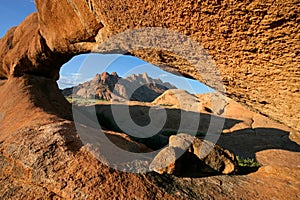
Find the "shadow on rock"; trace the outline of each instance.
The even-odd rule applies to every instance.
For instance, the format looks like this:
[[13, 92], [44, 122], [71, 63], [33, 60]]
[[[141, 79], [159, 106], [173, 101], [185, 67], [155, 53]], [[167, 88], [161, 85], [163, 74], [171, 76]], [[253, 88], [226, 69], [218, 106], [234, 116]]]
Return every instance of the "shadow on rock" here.
[[[158, 134], [148, 136], [147, 133], [139, 132], [140, 136], [132, 135], [131, 136], [132, 139], [145, 144], [150, 148], [154, 150], [160, 149], [164, 147], [168, 142], [169, 136], [177, 134], [178, 132], [185, 133], [198, 136], [205, 136], [210, 127], [210, 131], [220, 132], [224, 127], [229, 128], [242, 121], [233, 119], [220, 117], [204, 113], [201, 113], [169, 108], [164, 108], [166, 111], [166, 121], [163, 127]], [[88, 106], [83, 109], [88, 113], [96, 112], [99, 123], [103, 129], [106, 129], [121, 132], [125, 132], [119, 126], [114, 117], [111, 109], [111, 105], [98, 105], [94, 106]], [[127, 119], [132, 121], [139, 126], [147, 126], [151, 121], [149, 116], [150, 106], [130, 105], [129, 110], [130, 115]], [[158, 117], [161, 108], [157, 108], [152, 110], [152, 116]], [[115, 109], [119, 110], [125, 109], [128, 105], [115, 104]], [[128, 123], [125, 119], [124, 124]], [[126, 132], [130, 135], [130, 133]]]
[[277, 129], [269, 128], [257, 128], [255, 129], [248, 129], [240, 130], [230, 133], [222, 134], [217, 143], [221, 146], [232, 151], [237, 155], [243, 158], [250, 158], [254, 159], [256, 158], [255, 154], [261, 151], [271, 149], [277, 149], [286, 150], [294, 152], [300, 152], [300, 146], [295, 142], [290, 140], [289, 136], [289, 132]]

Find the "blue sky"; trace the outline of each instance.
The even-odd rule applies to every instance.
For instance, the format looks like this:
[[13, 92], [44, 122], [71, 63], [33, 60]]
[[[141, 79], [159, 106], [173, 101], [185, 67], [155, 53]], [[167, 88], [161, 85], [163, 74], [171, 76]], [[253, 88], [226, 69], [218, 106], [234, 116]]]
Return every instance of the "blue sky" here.
[[28, 15], [36, 11], [35, 5], [33, 0], [2, 0], [0, 6], [0, 37], [3, 37], [5, 34], [11, 27], [19, 25]]
[[[125, 77], [133, 73], [142, 73], [147, 72], [150, 77], [155, 78], [159, 78], [164, 81], [169, 82], [177, 87], [177, 88], [184, 89], [192, 93], [203, 93], [210, 92], [213, 90], [198, 81], [185, 78], [168, 73], [152, 65], [132, 56], [114, 55], [89, 54], [85, 55], [80, 55], [75, 57], [63, 66], [60, 72], [60, 79], [58, 82], [59, 87], [62, 88], [70, 87], [82, 82], [92, 79], [95, 74], [105, 71], [111, 72], [116, 71], [120, 76]], [[3, 37], [10, 28], [19, 24], [30, 14], [36, 11], [35, 5], [33, 0], [8, 0], [6, 1], [2, 1], [0, 5], [0, 37]]]

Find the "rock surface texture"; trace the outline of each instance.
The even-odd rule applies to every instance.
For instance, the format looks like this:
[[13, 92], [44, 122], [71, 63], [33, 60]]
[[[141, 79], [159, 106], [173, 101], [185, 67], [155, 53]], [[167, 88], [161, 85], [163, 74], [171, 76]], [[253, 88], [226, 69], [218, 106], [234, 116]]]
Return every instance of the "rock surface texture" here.
[[[131, 199], [137, 198], [144, 199], [176, 198], [161, 191], [154, 184], [150, 184], [142, 175], [121, 172], [112, 169], [97, 160], [83, 145], [76, 132], [76, 129], [72, 121], [66, 120], [71, 117], [70, 106], [65, 98], [60, 98], [60, 91], [53, 88], [58, 88], [54, 80], [29, 75], [17, 78], [12, 78], [1, 86], [0, 97], [6, 97], [7, 101], [1, 99], [0, 110], [1, 117], [0, 122], [0, 193], [1, 199], [112, 199], [110, 198]], [[107, 132], [108, 136], [111, 140], [116, 142], [125, 149], [129, 148], [143, 149], [144, 147], [133, 142], [119, 134], [119, 135]], [[49, 93], [43, 93], [40, 91], [49, 91]]]
[[[110, 0], [36, 0], [37, 12], [30, 15], [17, 27], [12, 28], [0, 41], [0, 191], [1, 199], [270, 199], [299, 199], [300, 177], [299, 134], [296, 130], [300, 130], [299, 109], [299, 3], [293, 0], [239, 1], [226, 0], [222, 1], [172, 0], [134, 0], [130, 1]], [[152, 173], [144, 174], [133, 174], [116, 171], [99, 162], [83, 145], [78, 137], [72, 118], [70, 106], [60, 93], [56, 83], [61, 65], [76, 55], [93, 51], [108, 52], [118, 52], [116, 46], [105, 45], [104, 49], [95, 49], [113, 35], [136, 27], [163, 27], [189, 36], [205, 48], [214, 60], [223, 80], [227, 95], [248, 106], [293, 128], [292, 130], [280, 125], [273, 126], [269, 119], [254, 114], [237, 125], [226, 127], [218, 143], [238, 155], [248, 157], [255, 157], [263, 166], [256, 172], [247, 175], [233, 176], [226, 175], [200, 178], [185, 178]], [[166, 49], [133, 49], [127, 50], [132, 54], [159, 66], [199, 80], [213, 86], [213, 81], [205, 81], [185, 59], [171, 53]], [[131, 142], [129, 138], [122, 140], [122, 135], [111, 135], [126, 149]], [[243, 119], [244, 110], [237, 110], [240, 116], [232, 115], [236, 119]], [[147, 37], [137, 37], [142, 44], [149, 42]], [[136, 149], [147, 148], [134, 143]]]
[[[297, 1], [289, 0], [263, 1], [249, 1], [245, 0], [237, 2], [229, 0], [219, 1], [204, 1], [190, 0], [182, 2], [178, 0], [148, 1], [135, 0], [131, 1], [75, 0], [35, 0], [38, 12], [29, 16], [17, 27], [10, 30], [0, 42], [0, 77], [5, 80], [11, 76], [21, 76], [27, 73], [57, 79], [60, 67], [74, 55], [92, 51], [103, 41], [115, 34], [138, 27], [161, 27], [170, 29], [189, 36], [206, 49], [216, 64], [226, 89], [226, 94], [235, 100], [242, 103], [295, 129], [300, 130], [299, 79], [299, 6]], [[187, 76], [192, 77], [213, 86], [214, 80], [205, 81], [195, 69], [184, 61], [180, 56], [172, 54], [166, 50], [138, 50], [130, 49], [131, 53], [162, 67], [166, 66]], [[141, 44], [149, 38], [139, 38]]]
[[[220, 144], [240, 156], [256, 156], [258, 161], [263, 165], [258, 171], [247, 175], [230, 176], [226, 175], [217, 175], [205, 177], [194, 176], [190, 174], [185, 177], [178, 177], [171, 175], [161, 175], [153, 173], [141, 174], [126, 173], [114, 170], [97, 160], [80, 140], [73, 122], [67, 119], [71, 117], [70, 106], [60, 93], [55, 82], [51, 79], [30, 75], [20, 77], [10, 78], [9, 80], [0, 82], [1, 87], [0, 94], [1, 99], [0, 110], [0, 195], [2, 199], [131, 199], [253, 199], [267, 199], [271, 196], [277, 199], [299, 199], [299, 166], [300, 161], [299, 134], [288, 135], [288, 129], [282, 125], [276, 125], [269, 119], [236, 106], [230, 103], [228, 110], [230, 117], [240, 119], [240, 123], [226, 127], [226, 133], [220, 137]], [[131, 140], [128, 136], [108, 131], [107, 136], [121, 148], [136, 151], [148, 152], [147, 147]], [[247, 113], [252, 113], [251, 119], [246, 117]], [[176, 142], [172, 140], [171, 145], [175, 146]], [[211, 168], [206, 168], [210, 174]], [[235, 108], [241, 112], [234, 112]], [[265, 128], [260, 128], [263, 124]]]

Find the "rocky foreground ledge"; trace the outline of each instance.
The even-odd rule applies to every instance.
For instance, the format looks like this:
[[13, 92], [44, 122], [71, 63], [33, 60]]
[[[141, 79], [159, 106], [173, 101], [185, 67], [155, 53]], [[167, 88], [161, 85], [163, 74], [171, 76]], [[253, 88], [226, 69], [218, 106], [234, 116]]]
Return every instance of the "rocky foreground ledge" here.
[[[256, 172], [245, 175], [218, 175], [203, 177], [180, 177], [166, 174], [162, 175], [156, 173], [136, 174], [126, 173], [114, 170], [101, 163], [83, 146], [76, 132], [73, 122], [69, 120], [70, 106], [60, 94], [58, 89], [46, 94], [42, 92], [57, 86], [53, 80], [29, 75], [16, 78], [12, 78], [1, 83], [0, 95], [2, 104], [0, 106], [1, 117], [0, 130], [0, 194], [3, 199], [123, 199], [245, 199], [267, 199], [271, 197], [277, 199], [299, 199], [299, 166], [300, 160], [297, 145], [293, 151], [279, 150], [274, 149], [261, 151], [256, 154], [257, 160], [263, 165]], [[286, 138], [282, 137], [279, 141], [285, 144]]]

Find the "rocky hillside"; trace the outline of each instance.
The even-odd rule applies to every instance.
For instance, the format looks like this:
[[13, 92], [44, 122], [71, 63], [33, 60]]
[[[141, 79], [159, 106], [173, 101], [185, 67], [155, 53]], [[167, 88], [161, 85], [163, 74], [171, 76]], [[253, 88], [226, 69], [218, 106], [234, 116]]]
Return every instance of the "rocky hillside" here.
[[74, 87], [65, 89], [62, 92], [64, 96], [71, 96], [72, 94], [79, 97], [88, 98], [108, 100], [129, 100], [147, 102], [151, 102], [156, 98], [169, 89], [173, 89], [176, 87], [169, 83], [163, 82], [159, 79], [154, 79], [148, 76], [147, 73], [141, 74], [132, 74], [131, 76], [124, 78], [119, 77], [116, 72], [111, 73], [103, 72], [102, 74], [98, 74], [91, 80]]

